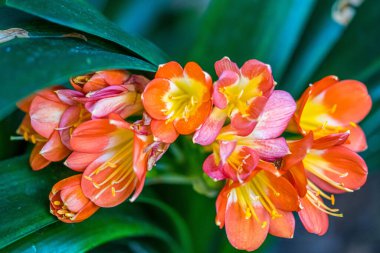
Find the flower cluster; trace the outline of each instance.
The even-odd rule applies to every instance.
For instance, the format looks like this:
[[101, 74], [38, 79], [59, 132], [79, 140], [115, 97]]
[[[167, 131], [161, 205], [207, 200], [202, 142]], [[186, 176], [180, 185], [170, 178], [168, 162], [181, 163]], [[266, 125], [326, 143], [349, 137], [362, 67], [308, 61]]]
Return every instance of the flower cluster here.
[[[30, 164], [35, 171], [51, 163], [65, 159], [64, 165], [82, 174], [62, 180], [54, 186], [50, 195], [51, 212], [64, 222], [79, 222], [89, 217], [100, 207], [111, 207], [119, 204], [132, 195], [131, 200], [135, 199], [142, 190], [146, 174], [179, 135], [193, 134], [193, 142], [213, 151], [203, 163], [203, 171], [215, 181], [223, 180], [225, 184], [216, 201], [216, 224], [221, 228], [225, 227], [228, 239], [234, 247], [250, 251], [258, 248], [264, 241], [268, 233], [279, 237], [292, 238], [295, 226], [294, 211], [298, 214], [308, 232], [323, 235], [328, 230], [328, 215], [343, 216], [334, 206], [334, 195], [359, 189], [366, 182], [367, 170], [365, 162], [357, 153], [367, 148], [365, 136], [358, 124], [368, 113], [372, 103], [364, 84], [353, 80], [339, 81], [335, 76], [329, 76], [310, 86], [296, 103], [288, 92], [274, 89], [276, 85], [269, 65], [256, 60], [246, 61], [240, 68], [226, 56], [215, 63], [215, 71], [218, 77], [215, 81], [194, 62], [187, 63], [183, 69], [176, 61], [160, 65], [153, 80], [123, 71], [102, 71], [70, 79], [75, 90], [54, 87], [38, 92], [20, 103], [19, 107], [27, 113], [17, 132], [35, 145], [30, 158]], [[128, 120], [132, 114], [142, 118], [132, 124]], [[284, 130], [291, 133], [292, 139], [283, 137]]]

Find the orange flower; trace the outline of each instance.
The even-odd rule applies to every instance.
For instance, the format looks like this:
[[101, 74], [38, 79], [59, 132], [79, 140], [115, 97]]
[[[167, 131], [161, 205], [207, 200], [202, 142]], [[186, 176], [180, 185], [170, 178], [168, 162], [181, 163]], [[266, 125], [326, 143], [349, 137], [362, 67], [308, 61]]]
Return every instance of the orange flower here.
[[308, 231], [322, 236], [328, 230], [328, 223], [327, 214], [331, 215], [341, 217], [338, 209], [327, 206], [322, 199], [327, 199], [333, 206], [335, 202], [334, 196], [327, 193], [339, 194], [359, 189], [366, 181], [368, 170], [364, 160], [356, 153], [343, 145], [349, 136], [349, 132], [328, 135], [317, 139], [313, 139], [313, 133], [311, 132], [302, 139], [298, 141], [289, 142], [289, 147], [292, 154], [284, 158], [284, 161], [282, 170], [287, 173], [285, 175], [296, 188], [300, 197], [303, 208], [299, 213], [301, 220]]
[[168, 143], [173, 143], [179, 134], [191, 134], [205, 121], [209, 114], [212, 106], [211, 96], [212, 82], [210, 76], [201, 69], [196, 63], [192, 62], [187, 63], [184, 69], [177, 63], [173, 61], [160, 66], [153, 80], [148, 84], [142, 96], [143, 104], [145, 109], [152, 118], [151, 126], [153, 134], [156, 139]]
[[266, 171], [260, 171], [252, 176], [250, 180], [243, 184], [233, 183], [229, 180], [218, 196], [216, 204], [217, 211], [216, 224], [221, 228], [225, 227], [228, 239], [232, 245], [238, 249], [252, 251], [258, 248], [264, 241], [267, 236], [268, 232], [275, 236], [287, 238], [292, 238], [294, 233], [295, 221], [292, 212], [299, 210], [299, 203], [297, 193], [290, 183], [284, 177], [277, 177]]
[[298, 107], [294, 117], [294, 122], [290, 130], [299, 132], [305, 135], [310, 131], [313, 131], [316, 138], [331, 134], [344, 132], [350, 129], [350, 136], [346, 144], [348, 147], [357, 152], [365, 150], [367, 146], [365, 134], [357, 124], [368, 114], [372, 106], [372, 102], [365, 85], [358, 81], [352, 80], [347, 80], [339, 81], [337, 77], [333, 76], [327, 76], [309, 87], [303, 94], [297, 103]]
[[78, 171], [83, 171], [82, 186], [84, 194], [93, 202], [97, 205], [103, 207], [111, 207], [119, 204], [127, 199], [134, 190], [133, 200], [138, 196], [142, 189], [144, 184], [146, 172], [150, 169], [166, 150], [169, 146], [162, 143], [154, 142], [148, 125], [149, 121], [148, 119], [131, 124], [126, 122], [117, 115], [111, 115], [109, 119], [97, 119], [88, 121], [81, 124], [73, 133], [71, 140], [71, 145], [74, 151], [68, 158], [65, 163], [69, 167]]
[[80, 174], [62, 180], [55, 184], [52, 189], [51, 193], [49, 194], [50, 206], [50, 212], [54, 215], [60, 220], [67, 223], [71, 223], [80, 222], [86, 219], [96, 212], [99, 208], [84, 195], [81, 188], [81, 179], [82, 175]]

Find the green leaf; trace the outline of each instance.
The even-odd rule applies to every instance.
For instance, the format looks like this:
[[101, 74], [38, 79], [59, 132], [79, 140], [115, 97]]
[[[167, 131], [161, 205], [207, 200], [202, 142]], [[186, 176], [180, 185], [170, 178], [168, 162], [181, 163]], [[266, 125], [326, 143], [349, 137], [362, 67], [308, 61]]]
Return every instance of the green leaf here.
[[69, 169], [65, 169], [62, 165], [55, 164], [48, 167], [41, 171], [33, 172], [28, 163], [28, 156], [22, 156], [0, 162], [0, 193], [1, 199], [0, 212], [2, 213], [1, 218], [0, 234], [2, 235], [0, 239], [0, 248], [5, 246], [23, 237], [48, 225], [53, 223], [57, 220], [49, 212], [49, 204], [48, 195], [52, 186], [61, 179], [73, 174]]
[[155, 71], [155, 66], [133, 57], [111, 52], [105, 51], [97, 47], [92, 46], [80, 39], [67, 38], [59, 39], [46, 38], [36, 39], [29, 39], [16, 39], [0, 44], [0, 53], [2, 56], [0, 59], [0, 75], [2, 78], [2, 84], [0, 87], [0, 93], [4, 94], [0, 99], [0, 119], [7, 115], [15, 106], [17, 101], [35, 91], [51, 85], [63, 83], [68, 81], [70, 77], [98, 70], [113, 69], [127, 69], [132, 70]]
[[[137, 201], [137, 203], [145, 203], [150, 205], [161, 209], [170, 219], [174, 224], [176, 229], [175, 234], [178, 236], [181, 243], [182, 252], [186, 252], [190, 253], [193, 252], [192, 247], [192, 243], [190, 235], [187, 226], [184, 221], [182, 217], [173, 209], [169, 206], [164, 203], [163, 202], [153, 198], [145, 197], [140, 197]], [[162, 217], [161, 213], [158, 217]]]
[[189, 58], [197, 60], [204, 65], [207, 71], [211, 71], [214, 62], [225, 56], [229, 56], [231, 60], [241, 64], [248, 59], [255, 58], [268, 63], [272, 65], [275, 77], [281, 75], [295, 47], [309, 14], [313, 7], [314, 1], [295, 0], [291, 1], [279, 1], [275, 0], [261, 1], [249, 1], [241, 0], [232, 2], [227, 0], [212, 1], [203, 21], [200, 26], [200, 32], [196, 39], [194, 49]]
[[166, 242], [169, 252], [179, 252], [180, 249], [166, 232], [142, 220], [123, 214], [118, 207], [113, 210], [102, 210], [96, 215], [89, 220], [76, 224], [68, 224], [57, 222], [10, 245], [3, 250], [6, 252], [51, 252], [56, 250], [59, 252], [84, 252], [109, 241], [127, 237], [137, 237], [141, 236], [158, 238]]
[[57, 0], [53, 1], [37, 0], [32, 1], [14, 0], [4, 0], [5, 5], [12, 7], [25, 12], [42, 18], [58, 24], [91, 34], [116, 43], [135, 53], [145, 59], [157, 65], [168, 61], [167, 57], [164, 53], [151, 43], [141, 38], [130, 36], [106, 18], [97, 10], [93, 6], [82, 0], [71, 1], [69, 0]]

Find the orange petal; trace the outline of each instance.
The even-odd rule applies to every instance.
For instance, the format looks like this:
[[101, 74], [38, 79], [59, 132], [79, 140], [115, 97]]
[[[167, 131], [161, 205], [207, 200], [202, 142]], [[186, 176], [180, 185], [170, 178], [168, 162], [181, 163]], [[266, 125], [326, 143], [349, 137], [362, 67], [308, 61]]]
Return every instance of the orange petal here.
[[116, 130], [116, 126], [109, 123], [109, 120], [105, 119], [99, 119], [95, 120], [91, 120], [83, 123], [76, 128], [72, 134], [70, 144], [73, 150], [78, 152], [93, 153], [99, 153], [103, 151], [112, 145], [111, 134]]
[[40, 155], [40, 151], [45, 144], [44, 142], [38, 142], [33, 149], [31, 153], [29, 161], [32, 168], [32, 169], [36, 171], [44, 168], [50, 164], [50, 161]]
[[316, 82], [311, 86], [311, 97], [315, 97], [319, 95], [319, 94], [323, 92], [336, 83], [340, 81], [339, 80], [336, 76], [332, 75], [328, 76], [327, 76]]
[[[325, 234], [327, 232], [329, 224], [328, 219], [328, 215], [325, 213], [316, 208], [306, 197], [305, 197], [301, 199], [301, 204], [303, 208], [298, 213], [301, 221], [305, 228], [309, 233], [313, 233], [321, 236]], [[320, 197], [318, 197], [321, 201], [322, 201]]]
[[200, 106], [198, 108], [194, 115], [191, 115], [188, 120], [186, 120], [182, 118], [175, 121], [174, 122], [174, 126], [178, 133], [180, 134], [184, 134], [184, 135], [193, 133], [196, 129], [200, 127], [206, 120], [210, 113], [212, 104], [211, 100], [209, 101], [204, 103]]
[[296, 189], [300, 197], [304, 197], [306, 195], [307, 191], [306, 187], [307, 183], [307, 178], [306, 173], [304, 167], [302, 163], [300, 163], [296, 165], [289, 169], [289, 172], [291, 176], [291, 181], [290, 181], [292, 184]]
[[185, 66], [184, 70], [184, 74], [188, 77], [192, 79], [196, 80], [201, 83], [207, 86], [206, 84], [205, 75], [202, 69], [197, 63], [193, 62], [188, 62]]
[[156, 73], [155, 78], [160, 78], [169, 79], [183, 77], [183, 70], [180, 64], [174, 61], [172, 61], [165, 64], [161, 65], [160, 65]]
[[336, 104], [336, 110], [330, 115], [334, 118], [346, 126], [352, 122], [356, 123], [362, 121], [369, 112], [372, 106], [372, 102], [367, 90], [366, 86], [362, 83], [358, 81], [352, 80], [344, 80], [333, 85], [327, 89], [323, 101], [328, 107], [332, 107]]
[[[82, 177], [81, 186], [86, 197], [87, 197], [98, 206], [103, 207], [113, 207], [125, 201], [129, 197], [136, 187], [137, 177], [133, 171], [132, 164], [128, 166], [122, 165], [122, 168], [111, 166], [113, 167], [108, 166], [105, 164], [113, 154], [108, 153], [100, 157], [88, 166], [84, 172]], [[117, 169], [119, 173], [114, 173]], [[119, 166], [119, 163], [114, 165]], [[102, 166], [102, 169], [98, 169]]]
[[149, 83], [145, 89], [142, 95], [142, 100], [144, 107], [147, 112], [152, 118], [160, 120], [164, 120], [168, 118], [164, 111], [166, 108], [166, 104], [163, 100], [163, 97], [170, 88], [170, 81], [160, 78], [156, 78]]
[[314, 149], [321, 149], [321, 150], [329, 148], [333, 146], [337, 146], [342, 144], [345, 143], [350, 134], [347, 130], [346, 132], [340, 133], [331, 134], [314, 140], [312, 147]]
[[68, 157], [65, 162], [64, 164], [71, 169], [76, 171], [83, 172], [89, 164], [90, 164], [102, 154], [94, 153], [86, 153], [76, 152], [72, 152]]
[[365, 134], [361, 127], [357, 125], [351, 126], [353, 125], [350, 125], [347, 127], [350, 132], [348, 139], [345, 145], [348, 148], [356, 152], [361, 152], [367, 149], [368, 146], [367, 143]]
[[[368, 171], [365, 161], [357, 154], [349, 149], [341, 146], [335, 146], [324, 151], [321, 155], [318, 151], [317, 155], [307, 155], [304, 162], [305, 169], [308, 171], [308, 175], [312, 180], [315, 183], [324, 190], [333, 193], [340, 193], [345, 192], [337, 187], [338, 185], [351, 190], [357, 190], [366, 182]], [[314, 171], [315, 169], [335, 183], [329, 183], [324, 180], [320, 179], [311, 172], [309, 166], [314, 166]]]
[[160, 141], [167, 143], [173, 143], [177, 138], [179, 134], [177, 132], [174, 126], [171, 122], [166, 123], [165, 121], [157, 120], [152, 119], [151, 124], [151, 129], [154, 136], [154, 137]]
[[71, 151], [65, 147], [61, 141], [61, 138], [58, 132], [59, 131], [54, 131], [48, 141], [43, 147], [40, 152], [41, 155], [47, 159], [47, 160], [56, 162], [59, 161], [63, 160], [66, 156], [68, 156]]
[[278, 211], [281, 216], [281, 217], [274, 218], [271, 219], [270, 224], [269, 233], [274, 236], [286, 238], [293, 238], [295, 226], [295, 220], [293, 215], [292, 212], [285, 212], [278, 210]]
[[235, 200], [230, 196], [228, 200], [226, 213], [225, 214], [225, 227], [228, 239], [231, 244], [237, 249], [251, 251], [255, 250], [260, 247], [266, 238], [269, 230], [269, 225], [270, 219], [269, 215], [265, 209], [260, 205], [255, 206], [254, 210], [260, 221], [256, 221], [253, 217], [246, 219], [246, 214]]
[[288, 181], [288, 180], [283, 177], [277, 177], [270, 173], [266, 171], [260, 172], [265, 175], [271, 187], [267, 187], [268, 196], [275, 206], [277, 208], [284, 211], [294, 211], [299, 210], [299, 203], [297, 191], [295, 189]]

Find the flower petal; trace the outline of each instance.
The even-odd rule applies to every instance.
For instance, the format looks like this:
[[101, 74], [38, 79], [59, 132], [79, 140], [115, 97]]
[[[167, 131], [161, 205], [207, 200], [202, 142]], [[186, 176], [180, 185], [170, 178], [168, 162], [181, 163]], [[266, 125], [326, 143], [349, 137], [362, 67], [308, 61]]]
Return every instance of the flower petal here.
[[240, 71], [236, 63], [232, 62], [228, 57], [224, 57], [220, 60], [215, 62], [215, 71], [219, 78], [221, 76], [224, 71], [229, 71], [233, 72], [237, 74], [240, 74]]
[[353, 125], [351, 125], [347, 127], [350, 132], [348, 139], [345, 145], [348, 148], [356, 152], [361, 152], [367, 149], [368, 146], [367, 143], [365, 134], [361, 127], [357, 125], [351, 126]]
[[290, 154], [290, 152], [287, 144], [285, 138], [281, 137], [280, 138], [263, 140], [252, 140], [250, 147], [254, 149], [257, 154], [259, 155], [260, 159], [267, 161], [275, 161], [276, 159], [284, 157], [286, 155]]
[[[347, 125], [351, 122], [357, 123], [364, 119], [364, 118], [369, 112], [372, 106], [372, 102], [367, 90], [366, 86], [362, 83], [358, 81], [352, 80], [345, 80], [337, 83], [331, 86], [327, 89], [323, 99], [323, 103], [330, 107], [337, 105], [335, 111], [330, 115], [334, 118], [339, 121], [343, 124]], [[353, 93], [356, 96], [352, 96]]]
[[203, 171], [211, 178], [217, 181], [222, 180], [223, 180], [226, 178], [222, 171], [220, 166], [216, 164], [214, 155], [212, 154], [205, 159], [205, 160], [203, 164]]
[[152, 119], [151, 124], [151, 129], [153, 134], [155, 138], [156, 139], [162, 142], [168, 143], [172, 143], [176, 140], [179, 135], [174, 126], [171, 122], [166, 123], [165, 121], [157, 120]]
[[265, 209], [260, 205], [256, 205], [254, 210], [260, 221], [256, 221], [253, 217], [247, 219], [245, 213], [239, 205], [236, 199], [230, 196], [228, 200], [226, 213], [225, 214], [225, 227], [228, 239], [232, 246], [238, 249], [243, 250], [251, 251], [255, 250], [260, 247], [266, 238], [269, 230], [269, 225], [270, 219], [269, 215]]
[[142, 101], [145, 109], [150, 116], [156, 119], [160, 120], [164, 120], [168, 118], [166, 114], [162, 111], [166, 109], [166, 104], [163, 100], [163, 97], [170, 88], [170, 81], [165, 79], [160, 78], [156, 78], [149, 83], [145, 89], [144, 93], [142, 95]]
[[282, 217], [273, 218], [271, 219], [270, 224], [269, 233], [274, 236], [285, 238], [293, 238], [295, 226], [295, 220], [293, 214], [290, 212], [285, 212], [278, 210], [278, 211], [281, 216]]
[[156, 73], [155, 78], [160, 78], [169, 79], [183, 77], [183, 70], [180, 64], [174, 61], [172, 61], [165, 64], [160, 65]]
[[[325, 234], [327, 232], [329, 224], [328, 219], [328, 215], [325, 213], [316, 208], [307, 198], [308, 197], [305, 197], [301, 199], [301, 204], [303, 208], [298, 212], [301, 221], [305, 228], [309, 233], [313, 233], [321, 236]], [[319, 197], [320, 201], [322, 201], [323, 200]]]
[[219, 108], [215, 107], [214, 107], [211, 113], [204, 123], [202, 125], [195, 133], [193, 137], [193, 142], [202, 145], [209, 145], [215, 140], [221, 129], [227, 117], [227, 115], [224, 110], [220, 110]]
[[[366, 182], [368, 171], [365, 161], [357, 154], [346, 147], [339, 146], [335, 146], [322, 152], [310, 153], [305, 157], [304, 162], [305, 169], [307, 170], [308, 177], [318, 186], [324, 190], [333, 193], [344, 193], [346, 190], [339, 189], [342, 187], [349, 190], [357, 190]], [[320, 176], [314, 175], [317, 173], [322, 175], [323, 179], [320, 179]]]
[[275, 90], [269, 98], [264, 108], [263, 112], [260, 116], [257, 124], [251, 135], [254, 139], [266, 139], [275, 138], [282, 134], [282, 133], [286, 128], [289, 121], [293, 115], [296, 108], [296, 104], [291, 95], [285, 91]]
[[184, 74], [189, 78], [196, 80], [201, 83], [204, 84], [206, 84], [205, 75], [202, 69], [197, 63], [193, 62], [189, 62], [185, 65], [184, 70]]
[[55, 162], [63, 160], [66, 156], [68, 156], [71, 151], [64, 146], [61, 141], [60, 135], [59, 135], [58, 131], [54, 131], [48, 141], [43, 147], [40, 152], [41, 155], [45, 158], [50, 161], [54, 161]]
[[34, 171], [40, 170], [44, 168], [50, 164], [50, 161], [45, 158], [41, 155], [40, 156], [40, 152], [42, 148], [45, 144], [44, 142], [38, 142], [34, 147], [30, 155], [29, 162], [33, 170], [36, 170]]
[[102, 154], [94, 153], [86, 153], [76, 152], [72, 152], [65, 161], [64, 164], [71, 169], [75, 171], [82, 172], [87, 168], [89, 164], [90, 164], [98, 158]]
[[272, 74], [271, 67], [270, 66], [259, 61], [254, 59], [250, 60], [249, 60], [244, 63], [241, 69], [241, 74], [249, 80], [251, 80], [255, 78], [260, 76], [261, 80], [259, 86], [259, 90], [262, 91], [264, 96], [269, 96], [272, 91], [274, 88], [274, 82]]
[[210, 114], [210, 113], [212, 105], [211, 99], [210, 101], [203, 103], [197, 110], [194, 115], [192, 115], [186, 120], [182, 118], [179, 119], [174, 121], [174, 126], [177, 132], [184, 135], [193, 133], [196, 129], [200, 127], [207, 119]]
[[115, 145], [117, 139], [113, 143], [112, 134], [116, 130], [116, 126], [109, 123], [109, 120], [105, 119], [97, 119], [85, 122], [79, 125], [74, 131], [71, 137], [70, 144], [73, 150], [78, 152], [93, 153], [99, 153], [103, 151], [111, 146]]
[[49, 138], [53, 131], [57, 128], [62, 115], [66, 109], [67, 109], [68, 105], [61, 103], [55, 102], [51, 100], [38, 96], [36, 96], [33, 100], [31, 104], [29, 114], [30, 112], [31, 123], [35, 131], [45, 138]]
[[223, 109], [227, 107], [227, 102], [228, 104], [227, 98], [223, 92], [223, 89], [228, 86], [235, 84], [239, 81], [239, 74], [235, 72], [229, 70], [225, 70], [220, 76], [219, 79], [215, 83], [213, 87], [213, 101], [216, 107]]

